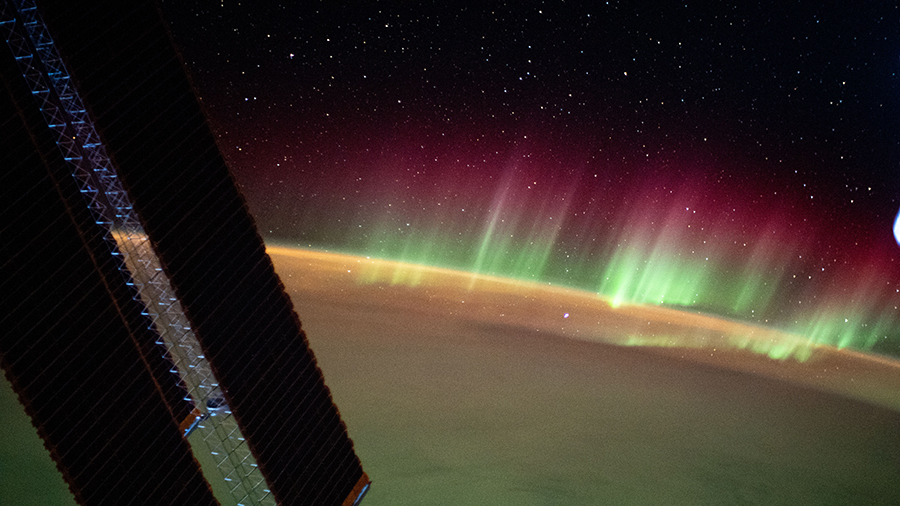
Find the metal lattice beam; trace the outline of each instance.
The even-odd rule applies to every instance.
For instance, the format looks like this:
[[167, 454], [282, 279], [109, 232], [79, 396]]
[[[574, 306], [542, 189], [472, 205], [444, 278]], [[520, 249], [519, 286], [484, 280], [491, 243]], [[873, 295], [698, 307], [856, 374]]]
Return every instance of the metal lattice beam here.
[[215, 378], [168, 279], [164, 273], [96, 130], [73, 84], [70, 76], [32, 0], [3, 1], [0, 13], [0, 28], [39, 107], [49, 128], [54, 132], [60, 152], [69, 165], [96, 223], [103, 227], [110, 254], [116, 257], [124, 283], [133, 287], [135, 300], [141, 302], [158, 335], [162, 353], [172, 361], [172, 372], [177, 374], [191, 401], [197, 406], [192, 423], [184, 424], [185, 438], [194, 429], [202, 437], [235, 499], [242, 505], [275, 505], [274, 500], [224, 399]]

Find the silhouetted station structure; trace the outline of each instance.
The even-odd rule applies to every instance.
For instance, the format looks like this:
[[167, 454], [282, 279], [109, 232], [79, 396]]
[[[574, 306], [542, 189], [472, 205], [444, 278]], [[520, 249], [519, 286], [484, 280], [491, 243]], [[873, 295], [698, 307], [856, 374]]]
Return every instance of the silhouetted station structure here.
[[[263, 475], [279, 505], [353, 505], [369, 483], [308, 345], [300, 323], [264, 249], [264, 244], [219, 150], [156, 5], [149, 1], [49, 1], [37, 5], [127, 190]], [[0, 48], [2, 144], [0, 243], [2, 249], [0, 362], [77, 500], [82, 504], [217, 504], [179, 427], [193, 409], [156, 344], [156, 338], [94, 219], [91, 215], [11, 52]]]

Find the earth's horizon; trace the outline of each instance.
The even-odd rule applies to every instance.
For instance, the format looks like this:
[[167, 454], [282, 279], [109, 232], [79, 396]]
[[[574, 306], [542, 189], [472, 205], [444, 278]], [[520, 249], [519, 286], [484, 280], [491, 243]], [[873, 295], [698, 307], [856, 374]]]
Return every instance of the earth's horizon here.
[[457, 316], [490, 325], [502, 325], [584, 341], [639, 348], [681, 359], [792, 382], [900, 411], [900, 359], [817, 343], [797, 334], [689, 309], [636, 304], [617, 304], [602, 295], [547, 283], [525, 281], [345, 253], [267, 244], [267, 253], [274, 259], [281, 257], [301, 259], [311, 267], [305, 276], [316, 276], [320, 282], [345, 283], [357, 290], [393, 288], [415, 299], [417, 288], [431, 302], [430, 311], [445, 310]]

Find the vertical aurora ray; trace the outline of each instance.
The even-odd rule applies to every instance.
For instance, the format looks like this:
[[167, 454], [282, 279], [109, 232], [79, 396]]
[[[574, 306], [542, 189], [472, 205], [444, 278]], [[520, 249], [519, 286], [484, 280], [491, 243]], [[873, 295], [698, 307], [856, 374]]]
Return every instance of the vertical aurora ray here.
[[[485, 267], [486, 259], [492, 248], [492, 242], [495, 241], [495, 230], [500, 222], [503, 208], [509, 188], [509, 182], [505, 181], [500, 183], [497, 194], [493, 202], [493, 207], [489, 212], [489, 218], [485, 225], [485, 230], [482, 234], [476, 252], [476, 256], [471, 269], [473, 273], [481, 273]], [[494, 244], [493, 248], [497, 248]]]
[[899, 302], [894, 288], [895, 296], [879, 302], [891, 286], [890, 280], [886, 280], [879, 260], [873, 258], [860, 267], [842, 275], [833, 285], [817, 294], [821, 300], [810, 312], [798, 312], [798, 331], [814, 342], [842, 348], [851, 348], [863, 351], [896, 348], [900, 323]]
[[628, 217], [627, 223], [633, 224], [618, 231], [616, 242], [618, 246], [607, 262], [602, 262], [601, 281], [596, 291], [610, 297], [614, 306], [626, 303], [690, 305], [696, 304], [709, 270], [696, 255], [696, 250], [690, 250], [689, 239], [690, 220], [683, 211], [690, 211], [690, 205], [683, 208], [660, 212], [654, 209], [642, 209]]
[[[757, 319], [777, 302], [779, 291], [784, 289], [782, 280], [791, 263], [790, 255], [802, 250], [799, 243], [787, 239], [776, 220], [752, 233], [737, 234], [731, 222], [721, 222], [710, 209], [698, 204], [689, 191], [682, 190], [667, 207], [636, 206], [616, 229], [614, 237], [615, 249], [599, 262], [597, 292], [610, 298], [614, 306], [623, 303], [661, 304], [696, 308], [721, 314], [747, 319]], [[643, 195], [637, 202], [651, 202], [661, 200], [651, 195]]]
[[475, 257], [469, 270], [476, 274], [500, 275], [525, 280], [543, 280], [552, 255], [559, 245], [559, 237], [564, 227], [574, 192], [573, 188], [541, 188], [546, 183], [535, 181], [519, 181], [512, 176], [513, 170], [508, 170], [498, 186], [482, 233], [479, 239]]

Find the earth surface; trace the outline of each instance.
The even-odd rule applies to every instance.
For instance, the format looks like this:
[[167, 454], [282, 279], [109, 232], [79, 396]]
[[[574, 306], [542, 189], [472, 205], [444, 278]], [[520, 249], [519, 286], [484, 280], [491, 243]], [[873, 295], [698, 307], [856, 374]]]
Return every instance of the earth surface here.
[[[696, 313], [656, 307], [618, 306], [589, 293], [364, 258], [271, 246], [268, 251], [296, 309], [373, 486], [363, 505], [824, 505], [900, 505], [900, 363], [890, 359], [807, 345], [800, 337]], [[0, 504], [74, 504], [6, 382], [0, 392]]]
[[[373, 481], [366, 505], [573, 505], [803, 505], [900, 504], [900, 368], [896, 361], [823, 347], [811, 349], [800, 337], [693, 313], [653, 307], [614, 307], [595, 295], [565, 289], [364, 258], [271, 247], [269, 253], [295, 305], [364, 466]], [[768, 356], [784, 349], [793, 351], [782, 360]]]

